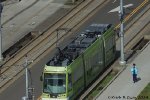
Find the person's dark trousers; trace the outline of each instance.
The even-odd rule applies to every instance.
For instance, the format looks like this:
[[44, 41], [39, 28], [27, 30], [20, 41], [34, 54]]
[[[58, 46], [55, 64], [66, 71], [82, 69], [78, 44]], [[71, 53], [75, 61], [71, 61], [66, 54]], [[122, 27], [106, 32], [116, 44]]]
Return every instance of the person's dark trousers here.
[[137, 82], [137, 74], [133, 74], [133, 81], [134, 83]]

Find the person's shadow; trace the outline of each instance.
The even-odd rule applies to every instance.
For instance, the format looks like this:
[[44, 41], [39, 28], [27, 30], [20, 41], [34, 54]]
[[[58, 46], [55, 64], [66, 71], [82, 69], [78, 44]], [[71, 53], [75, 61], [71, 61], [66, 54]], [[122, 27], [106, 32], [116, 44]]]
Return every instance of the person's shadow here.
[[136, 82], [140, 81], [142, 79], [139, 77], [138, 76]]

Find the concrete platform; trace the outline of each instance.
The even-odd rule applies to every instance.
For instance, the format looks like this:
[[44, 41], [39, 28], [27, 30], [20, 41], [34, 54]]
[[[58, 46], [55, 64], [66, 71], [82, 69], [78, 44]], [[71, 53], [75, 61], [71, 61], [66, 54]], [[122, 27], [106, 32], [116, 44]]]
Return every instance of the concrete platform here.
[[[143, 52], [136, 57], [138, 58], [135, 58], [133, 62], [127, 66], [127, 67], [110, 85], [96, 100], [135, 100], [135, 99], [146, 86], [150, 81], [150, 60], [149, 62], [150, 56], [150, 41], [148, 45], [143, 51]], [[130, 70], [131, 66], [132, 68], [132, 63], [136, 63], [138, 70], [138, 77], [139, 77], [142, 79], [135, 83], [133, 83], [132, 78], [132, 76]], [[150, 99], [150, 96], [149, 97]]]
[[[149, 62], [150, 56], [150, 40], [142, 50], [139, 50], [143, 52], [139, 52], [139, 55], [129, 63], [128, 63], [126, 68], [125, 69], [110, 85], [102, 92], [97, 96], [96, 100], [135, 100], [136, 98], [140, 93], [146, 86], [150, 81], [150, 60]], [[131, 30], [128, 30], [129, 34], [128, 36], [125, 36], [125, 44], [127, 44], [127, 40], [136, 35], [134, 34], [138, 32], [139, 32], [143, 25], [144, 27], [148, 22], [149, 24], [150, 18], [150, 11], [148, 11], [145, 15], [145, 16], [140, 19], [139, 20], [137, 24], [135, 24]], [[137, 65], [138, 71], [138, 76], [141, 80], [133, 84], [132, 75], [130, 71], [131, 68], [133, 63], [135, 63]], [[146, 34], [147, 32], [149, 35], [150, 30], [147, 30]], [[117, 46], [118, 50], [119, 50], [119, 45]], [[150, 99], [150, 96], [149, 97]]]
[[[61, 0], [61, 2], [58, 2], [58, 0], [54, 1], [56, 0], [22, 0], [19, 2], [4, 6], [4, 10], [3, 8], [1, 23], [2, 21], [2, 52], [6, 51], [6, 50], [22, 38], [27, 34], [32, 31], [44, 21], [51, 16], [58, 10], [63, 8], [63, 10], [68, 9], [64, 4], [65, 4], [66, 0]], [[58, 19], [53, 17], [53, 21]], [[36, 31], [40, 31], [38, 30], [36, 29]], [[59, 16], [60, 17], [63, 15]], [[51, 23], [53, 23], [52, 21]]]

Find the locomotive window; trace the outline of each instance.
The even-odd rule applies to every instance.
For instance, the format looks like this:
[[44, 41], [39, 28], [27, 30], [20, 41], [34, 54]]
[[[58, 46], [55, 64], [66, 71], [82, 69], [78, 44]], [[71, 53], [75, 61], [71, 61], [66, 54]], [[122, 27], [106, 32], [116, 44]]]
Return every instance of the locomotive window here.
[[106, 52], [110, 50], [110, 48], [111, 50], [114, 45], [114, 37], [113, 36], [111, 37], [110, 38], [106, 40]]
[[69, 90], [72, 89], [72, 78], [71, 74], [68, 74], [68, 86]]
[[56, 93], [54, 94], [61, 93], [65, 93], [66, 91], [66, 75], [64, 74], [58, 74], [54, 73], [54, 74], [53, 74], [48, 73], [44, 74], [44, 81], [43, 86], [44, 84], [44, 90], [42, 90], [46, 93], [50, 93], [51, 94]]

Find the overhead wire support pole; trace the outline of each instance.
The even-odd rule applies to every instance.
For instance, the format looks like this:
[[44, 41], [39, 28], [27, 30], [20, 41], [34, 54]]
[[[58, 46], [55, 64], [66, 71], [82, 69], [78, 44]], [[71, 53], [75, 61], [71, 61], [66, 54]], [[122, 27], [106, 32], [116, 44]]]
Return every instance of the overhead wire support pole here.
[[56, 38], [57, 36], [56, 40], [57, 38], [56, 42], [56, 46], [58, 49], [59, 45], [58, 44], [59, 32], [60, 31], [70, 32], [71, 30], [72, 29], [64, 28], [57, 28], [56, 30], [57, 34]]
[[0, 61], [4, 60], [3, 59], [2, 52], [2, 33], [1, 26], [2, 28], [1, 23], [1, 16], [3, 8], [3, 6], [0, 1]]
[[28, 100], [29, 96], [28, 98], [29, 95], [27, 94], [29, 93], [28, 90], [29, 86], [28, 85], [28, 68], [27, 67], [28, 63], [27, 56], [25, 58], [25, 66], [26, 78], [26, 96], [27, 100]]
[[120, 0], [120, 9], [119, 13], [120, 19], [120, 48], [121, 46], [120, 51], [120, 56], [121, 54], [120, 61], [120, 65], [125, 65], [126, 63], [125, 59], [124, 58], [124, 30], [123, 21], [124, 17], [123, 4], [123, 0]]
[[25, 67], [24, 65], [25, 69], [25, 73], [26, 79], [25, 78], [26, 84], [26, 96], [22, 99], [25, 100], [29, 100], [29, 83], [28, 79], [29, 81], [28, 76], [28, 65], [30, 62], [34, 62], [33, 61], [29, 61], [27, 58], [27, 54], [25, 57]]

